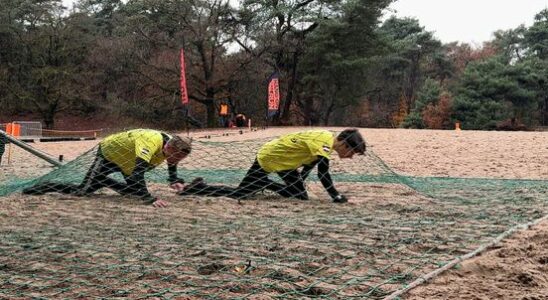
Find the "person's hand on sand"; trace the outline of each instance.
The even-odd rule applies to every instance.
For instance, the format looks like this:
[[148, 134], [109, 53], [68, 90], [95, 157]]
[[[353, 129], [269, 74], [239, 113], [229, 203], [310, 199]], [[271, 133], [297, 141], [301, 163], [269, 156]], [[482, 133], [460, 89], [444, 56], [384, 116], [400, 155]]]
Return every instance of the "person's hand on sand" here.
[[179, 192], [183, 191], [184, 187], [184, 184], [179, 182], [171, 184], [170, 183], [170, 188], [171, 188], [177, 191], [178, 192]]
[[156, 200], [151, 204], [156, 208], [164, 208], [168, 206], [169, 204], [169, 202], [162, 200], [158, 199]]
[[313, 201], [319, 201], [319, 197], [314, 193], [310, 191], [307, 191], [308, 196], [308, 200]]

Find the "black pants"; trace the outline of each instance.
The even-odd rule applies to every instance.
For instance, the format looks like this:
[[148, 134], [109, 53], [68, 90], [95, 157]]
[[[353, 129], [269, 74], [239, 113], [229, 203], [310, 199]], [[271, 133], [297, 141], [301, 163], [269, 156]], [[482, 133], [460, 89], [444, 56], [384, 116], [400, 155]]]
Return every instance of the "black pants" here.
[[293, 197], [305, 200], [309, 198], [305, 188], [304, 183], [298, 170], [285, 171], [276, 173], [284, 180], [285, 184], [281, 184], [273, 181], [268, 178], [268, 173], [261, 168], [257, 160], [256, 160], [240, 183], [236, 188], [224, 186], [211, 186], [203, 184], [199, 184], [179, 193], [182, 195], [195, 195], [218, 196], [225, 196], [238, 199], [243, 199], [253, 195], [265, 189], [273, 191], [284, 197]]
[[105, 159], [102, 154], [101, 150], [99, 147], [94, 161], [81, 184], [77, 185], [71, 184], [48, 182], [41, 183], [23, 190], [23, 194], [37, 195], [52, 192], [56, 192], [81, 196], [90, 194], [102, 188], [110, 188], [123, 195], [146, 196], [147, 192], [137, 188], [138, 185], [125, 175], [126, 184], [121, 183], [107, 176], [113, 173], [121, 172], [121, 169], [115, 164]]

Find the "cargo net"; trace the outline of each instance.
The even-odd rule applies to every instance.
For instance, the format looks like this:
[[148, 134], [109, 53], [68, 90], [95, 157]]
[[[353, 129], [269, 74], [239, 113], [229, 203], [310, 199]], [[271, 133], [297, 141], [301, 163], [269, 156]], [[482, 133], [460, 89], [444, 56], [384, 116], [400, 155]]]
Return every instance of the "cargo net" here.
[[[312, 298], [335, 299], [381, 299], [423, 275], [488, 242], [514, 225], [534, 220], [548, 213], [548, 181], [398, 176], [368, 148], [364, 155], [356, 155], [350, 160], [341, 160], [333, 153], [329, 170], [337, 190], [351, 200], [348, 204], [334, 204], [313, 170], [306, 182], [308, 196], [317, 195], [319, 200], [309, 201], [283, 198], [275, 191], [265, 189], [240, 200], [196, 195], [179, 195], [165, 187], [170, 175], [165, 164], [146, 172], [145, 176], [151, 194], [171, 201], [171, 207], [160, 211], [104, 189], [84, 197], [54, 193], [50, 196], [22, 196], [18, 193], [7, 196], [0, 203], [0, 298], [119, 298], [194, 299], [299, 299]], [[237, 187], [253, 167], [258, 149], [270, 139], [233, 142], [209, 142], [193, 141], [191, 154], [179, 163], [178, 176], [187, 180], [187, 186], [197, 177], [203, 178], [193, 185]], [[45, 183], [80, 185], [97, 157], [97, 147], [40, 178], [18, 178], [1, 185], [3, 195]], [[279, 184], [287, 184], [277, 173], [271, 173], [269, 179]], [[119, 171], [108, 176], [121, 184], [126, 183]]]

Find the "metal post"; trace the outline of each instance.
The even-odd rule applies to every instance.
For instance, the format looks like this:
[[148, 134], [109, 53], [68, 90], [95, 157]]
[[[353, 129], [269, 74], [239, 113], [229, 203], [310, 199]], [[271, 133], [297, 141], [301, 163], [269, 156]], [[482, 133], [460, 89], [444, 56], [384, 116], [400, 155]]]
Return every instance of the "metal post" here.
[[10, 142], [18, 146], [36, 156], [40, 158], [57, 167], [59, 167], [63, 165], [62, 163], [58, 162], [58, 161], [47, 154], [39, 150], [35, 149], [23, 142], [22, 142], [15, 138], [9, 135], [5, 132], [2, 130], [0, 130], [0, 135], [2, 135], [6, 137]]

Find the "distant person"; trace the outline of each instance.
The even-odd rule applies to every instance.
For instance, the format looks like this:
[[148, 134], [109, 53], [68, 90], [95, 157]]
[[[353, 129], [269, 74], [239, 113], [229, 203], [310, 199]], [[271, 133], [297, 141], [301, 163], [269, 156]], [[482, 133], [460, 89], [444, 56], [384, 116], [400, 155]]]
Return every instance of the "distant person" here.
[[[167, 161], [170, 187], [179, 190], [183, 188], [184, 180], [177, 178], [177, 164], [191, 153], [191, 139], [172, 136], [160, 131], [145, 129], [134, 129], [109, 136], [100, 142], [95, 159], [83, 181], [80, 185], [66, 184], [47, 182], [38, 184], [23, 190], [23, 194], [38, 195], [50, 192], [59, 192], [81, 196], [88, 195], [102, 188], [110, 188], [123, 195], [132, 195], [140, 198], [156, 207], [166, 207], [168, 202], [152, 196], [147, 188], [144, 176], [146, 172], [160, 165], [163, 161]], [[107, 176], [117, 172], [122, 173], [127, 183], [121, 183]]]
[[[332, 198], [333, 202], [340, 203], [347, 202], [347, 198], [338, 192], [334, 185], [329, 172], [329, 163], [332, 152], [336, 151], [340, 158], [352, 158], [354, 154], [363, 155], [366, 149], [365, 141], [357, 129], [345, 129], [336, 138], [331, 132], [324, 130], [311, 130], [284, 135], [265, 144], [259, 150], [255, 161], [241, 182], [238, 187], [216, 186], [207, 185], [201, 178], [197, 178], [177, 194], [187, 195], [225, 196], [238, 199], [245, 199], [264, 189], [273, 191], [284, 197], [293, 197], [304, 200], [308, 200], [308, 194], [305, 187], [304, 182], [314, 167], [318, 166], [318, 176], [322, 184]], [[268, 178], [268, 173], [277, 173], [286, 184], [274, 182]], [[302, 171], [297, 170], [302, 167]]]
[[1, 133], [0, 136], [0, 164], [1, 164], [3, 153], [4, 155], [5, 150], [5, 146], [8, 142], [7, 135], [6, 137], [5, 133]]
[[246, 125], [246, 119], [245, 115], [240, 113], [235, 116], [235, 122], [237, 127], [245, 127]]
[[219, 118], [218, 116], [218, 126], [222, 128], [225, 127], [226, 127], [226, 123], [225, 118], [224, 116], [220, 116]]

